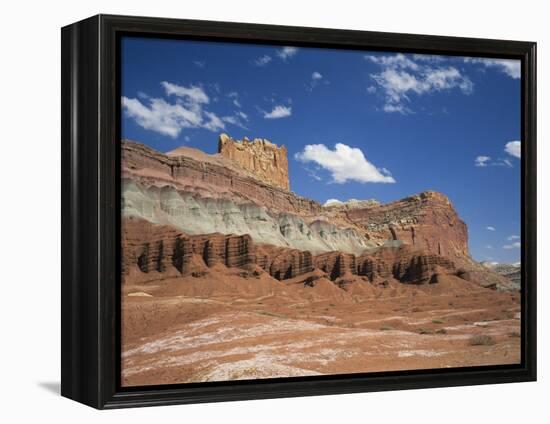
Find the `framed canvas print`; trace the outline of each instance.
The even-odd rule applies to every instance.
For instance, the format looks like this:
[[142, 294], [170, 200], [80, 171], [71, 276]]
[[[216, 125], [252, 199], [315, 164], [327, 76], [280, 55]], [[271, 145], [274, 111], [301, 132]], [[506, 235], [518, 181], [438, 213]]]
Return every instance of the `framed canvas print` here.
[[536, 178], [535, 43], [198, 21], [98, 15], [62, 29], [62, 395], [97, 408], [106, 408], [527, 381], [536, 380]]

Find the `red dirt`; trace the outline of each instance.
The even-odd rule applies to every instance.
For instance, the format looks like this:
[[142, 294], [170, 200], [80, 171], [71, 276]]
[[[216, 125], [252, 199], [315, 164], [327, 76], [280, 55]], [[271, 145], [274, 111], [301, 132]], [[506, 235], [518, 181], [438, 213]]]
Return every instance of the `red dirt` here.
[[[123, 286], [122, 381], [125, 386], [349, 373], [520, 363], [519, 293], [490, 290], [451, 275], [438, 276], [434, 284], [410, 285], [391, 280], [373, 285], [366, 277], [346, 275], [332, 282], [319, 269], [286, 281], [277, 281], [251, 264], [247, 269], [227, 268], [220, 263], [208, 269], [199, 257], [194, 257], [192, 274], [165, 279], [166, 274], [149, 273], [150, 281], [137, 283], [130, 274]], [[476, 335], [489, 335], [492, 342], [486, 345], [472, 345], [471, 338]]]

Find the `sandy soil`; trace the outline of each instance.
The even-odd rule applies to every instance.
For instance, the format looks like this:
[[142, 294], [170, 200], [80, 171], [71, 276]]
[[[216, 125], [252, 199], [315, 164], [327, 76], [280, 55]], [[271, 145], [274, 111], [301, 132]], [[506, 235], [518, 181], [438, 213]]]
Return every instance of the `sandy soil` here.
[[455, 277], [442, 278], [437, 284], [414, 286], [391, 281], [376, 286], [361, 277], [333, 282], [319, 275], [305, 284], [307, 275], [280, 283], [263, 273], [217, 266], [185, 277], [158, 279], [152, 273], [150, 281], [123, 284], [122, 382], [125, 386], [282, 377], [520, 363], [520, 296], [518, 292], [500, 292], [486, 289]]

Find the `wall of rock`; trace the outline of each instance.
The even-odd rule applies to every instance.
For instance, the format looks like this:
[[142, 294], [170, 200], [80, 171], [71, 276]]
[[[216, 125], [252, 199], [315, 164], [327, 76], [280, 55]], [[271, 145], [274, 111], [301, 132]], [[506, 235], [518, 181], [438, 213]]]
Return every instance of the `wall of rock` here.
[[199, 235], [189, 235], [176, 231], [171, 226], [155, 225], [141, 219], [127, 218], [123, 220], [122, 247], [124, 276], [133, 267], [145, 274], [154, 271], [162, 273], [172, 267], [185, 274], [189, 271], [194, 257], [199, 256], [207, 267], [211, 267], [220, 264], [229, 267], [243, 268], [253, 264], [257, 265], [275, 279], [285, 280], [297, 277], [318, 269], [326, 273], [331, 280], [350, 275], [366, 276], [371, 282], [392, 278], [405, 283], [429, 283], [435, 274], [448, 273], [459, 275], [461, 271], [457, 270], [453, 262], [444, 257], [413, 249], [405, 245], [398, 247], [382, 247], [370, 253], [358, 256], [339, 252], [329, 252], [314, 256], [308, 251], [262, 244], [256, 245], [249, 235], [225, 235], [218, 233]]
[[167, 185], [193, 193], [206, 194], [210, 196], [230, 197], [235, 200], [247, 201], [267, 207], [269, 210], [300, 214], [317, 214], [323, 211], [322, 206], [316, 201], [299, 196], [283, 188], [267, 183], [256, 177], [250, 172], [239, 171], [230, 161], [208, 155], [202, 155], [200, 160], [185, 154], [170, 156], [154, 150], [140, 143], [124, 140], [121, 147], [122, 161], [122, 177], [133, 180], [145, 186], [152, 186], [161, 187]]
[[234, 140], [226, 134], [221, 134], [219, 138], [218, 153], [224, 157], [233, 161], [246, 170], [252, 173], [259, 179], [264, 182], [288, 191], [290, 187], [289, 182], [287, 152], [285, 145], [280, 147], [266, 139], [255, 139], [251, 141], [246, 138], [242, 140]]
[[461, 263], [469, 260], [468, 237], [468, 230], [466, 224], [461, 220], [453, 206], [446, 196], [437, 192], [428, 191], [397, 201], [369, 208], [356, 208], [346, 211], [347, 217], [352, 221], [365, 227], [371, 238], [379, 238], [391, 240], [399, 240], [416, 248], [425, 250], [434, 254], [448, 257], [454, 261]]

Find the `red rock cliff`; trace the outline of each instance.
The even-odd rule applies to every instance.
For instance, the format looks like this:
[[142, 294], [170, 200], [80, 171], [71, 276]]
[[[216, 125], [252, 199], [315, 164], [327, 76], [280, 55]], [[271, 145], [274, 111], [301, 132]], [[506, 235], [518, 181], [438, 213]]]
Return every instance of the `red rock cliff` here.
[[227, 158], [235, 162], [240, 166], [253, 174], [259, 179], [271, 185], [281, 188], [285, 190], [289, 190], [289, 182], [288, 169], [287, 150], [285, 146], [278, 147], [278, 146], [265, 139], [254, 139], [252, 142], [245, 138], [241, 141], [233, 139], [225, 134], [221, 134], [219, 138], [218, 153]]
[[453, 206], [446, 196], [437, 192], [427, 191], [404, 199], [386, 204], [367, 208], [359, 208], [347, 210], [346, 215], [352, 222], [364, 226], [371, 238], [399, 240], [416, 248], [424, 249], [430, 253], [448, 257], [462, 266], [464, 261], [469, 259], [468, 242], [468, 232], [466, 224], [461, 220]]

